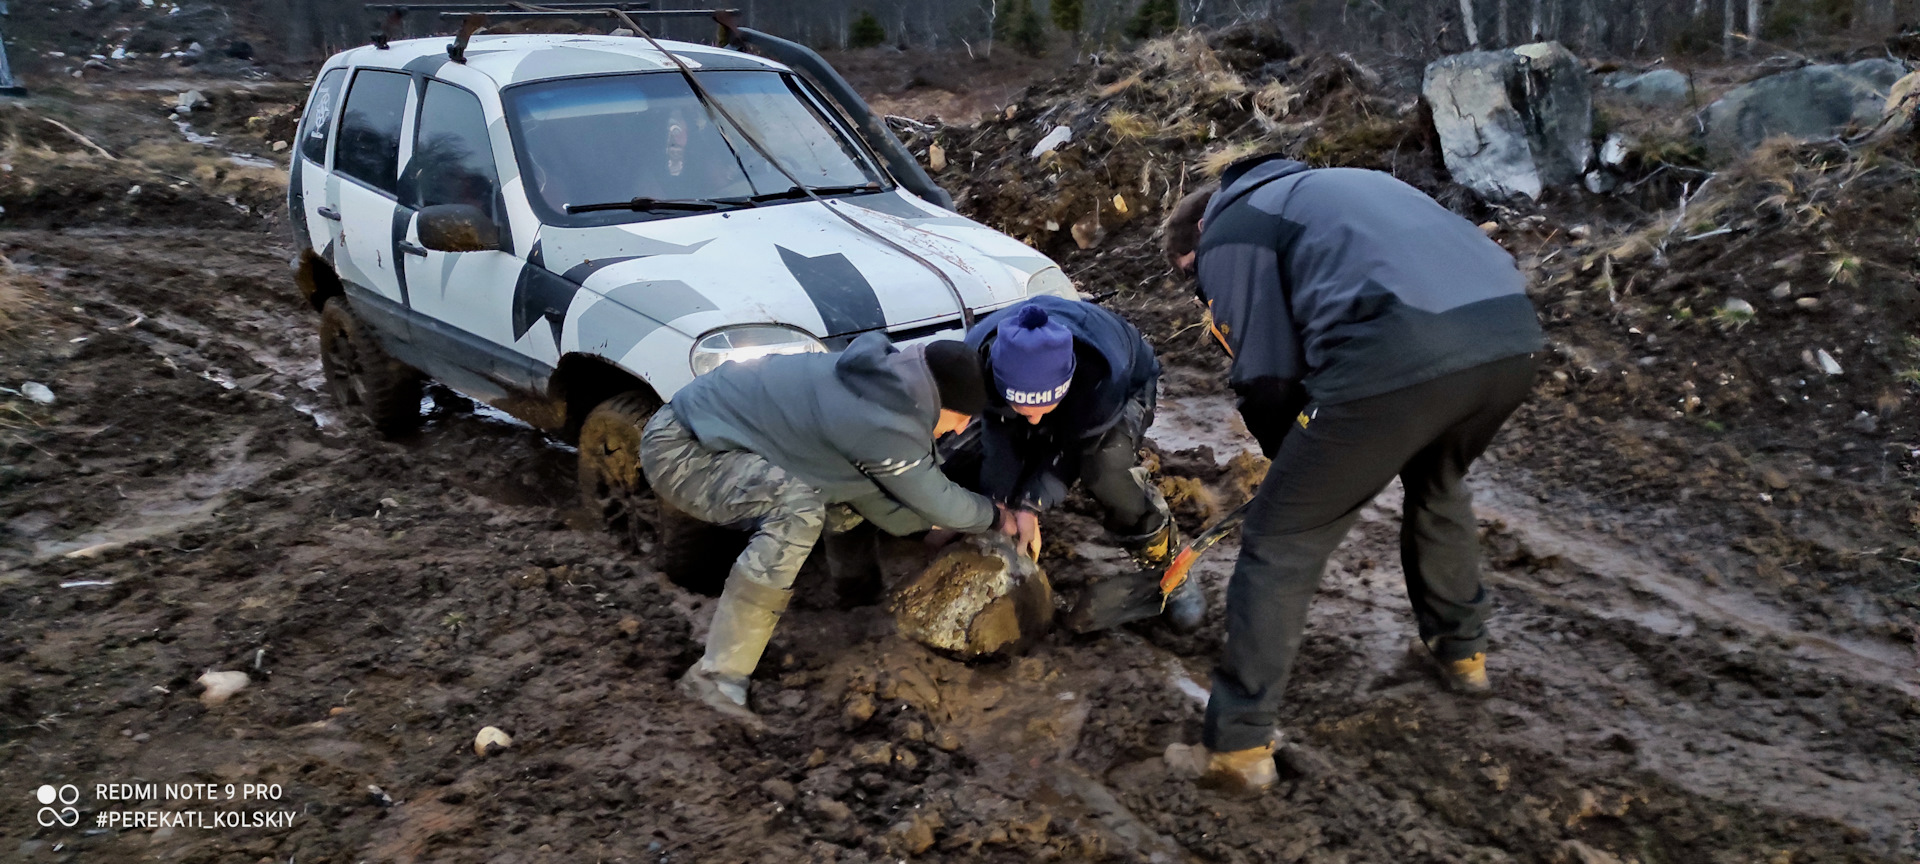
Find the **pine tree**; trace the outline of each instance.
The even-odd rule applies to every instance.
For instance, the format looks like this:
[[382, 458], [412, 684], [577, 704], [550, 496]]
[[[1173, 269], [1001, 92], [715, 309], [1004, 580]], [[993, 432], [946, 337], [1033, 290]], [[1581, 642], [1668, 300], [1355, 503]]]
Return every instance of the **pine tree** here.
[[850, 27], [848, 43], [851, 48], [870, 48], [885, 43], [887, 36], [881, 23], [871, 11], [863, 11]]
[[1079, 43], [1080, 34], [1083, 24], [1084, 11], [1083, 0], [1051, 0], [1050, 7], [1051, 18], [1057, 28], [1069, 34], [1076, 48]]
[[1177, 0], [1144, 0], [1127, 24], [1124, 32], [1129, 38], [1140, 39], [1152, 38], [1173, 31], [1179, 27], [1179, 12]]
[[1010, 29], [1008, 38], [1015, 47], [1030, 56], [1038, 57], [1045, 53], [1047, 46], [1047, 37], [1043, 22], [1030, 0], [1014, 0], [1018, 8], [1012, 11]]

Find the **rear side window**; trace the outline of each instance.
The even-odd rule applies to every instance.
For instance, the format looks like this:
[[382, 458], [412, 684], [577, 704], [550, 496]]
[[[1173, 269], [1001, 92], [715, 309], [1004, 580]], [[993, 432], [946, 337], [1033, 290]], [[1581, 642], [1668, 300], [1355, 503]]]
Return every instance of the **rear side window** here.
[[396, 193], [398, 154], [402, 123], [411, 78], [408, 74], [362, 69], [354, 78], [344, 106], [334, 164], [334, 170], [381, 190]]
[[413, 156], [402, 179], [400, 201], [410, 206], [421, 207], [445, 204], [468, 204], [476, 207], [496, 221], [501, 221], [496, 205], [499, 186], [488, 127], [480, 101], [475, 95], [455, 86], [431, 80], [426, 84]]
[[345, 79], [345, 69], [335, 69], [328, 72], [317, 82], [312, 93], [299, 140], [302, 154], [312, 161], [324, 164], [340, 88]]

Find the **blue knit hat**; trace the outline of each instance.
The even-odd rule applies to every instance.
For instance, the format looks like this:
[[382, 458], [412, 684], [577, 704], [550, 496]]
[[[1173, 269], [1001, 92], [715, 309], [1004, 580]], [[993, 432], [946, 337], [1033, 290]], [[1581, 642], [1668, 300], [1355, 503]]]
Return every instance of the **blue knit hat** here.
[[1045, 407], [1055, 405], [1066, 395], [1075, 367], [1072, 335], [1063, 325], [1051, 321], [1045, 309], [1030, 303], [1003, 320], [996, 329], [996, 340], [990, 354], [995, 385], [1008, 404], [1017, 407]]

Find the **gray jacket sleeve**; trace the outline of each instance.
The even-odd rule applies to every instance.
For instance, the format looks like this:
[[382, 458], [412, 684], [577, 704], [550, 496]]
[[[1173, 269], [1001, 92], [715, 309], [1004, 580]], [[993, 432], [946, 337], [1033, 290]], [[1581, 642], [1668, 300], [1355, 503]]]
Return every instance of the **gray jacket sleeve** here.
[[879, 494], [864, 496], [848, 503], [878, 527], [899, 537], [935, 526], [967, 533], [976, 533], [991, 528], [995, 522], [996, 510], [989, 499], [958, 486], [941, 473], [930, 449], [914, 460], [888, 459], [873, 463], [855, 463], [878, 488]]
[[996, 512], [989, 499], [966, 490], [947, 479], [930, 459], [901, 473], [871, 476], [883, 493], [857, 499], [848, 503], [878, 527], [897, 537], [937, 527], [968, 533], [976, 533], [990, 529], [994, 524]]

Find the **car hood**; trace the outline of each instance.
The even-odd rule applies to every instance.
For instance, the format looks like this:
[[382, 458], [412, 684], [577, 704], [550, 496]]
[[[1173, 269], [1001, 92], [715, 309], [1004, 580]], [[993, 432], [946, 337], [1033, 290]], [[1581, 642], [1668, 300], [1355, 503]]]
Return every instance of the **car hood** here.
[[[577, 304], [581, 320], [595, 315], [592, 304], [614, 302], [691, 336], [732, 324], [778, 323], [826, 338], [958, 318], [959, 312], [949, 290], [925, 265], [848, 224], [816, 203], [806, 201], [651, 221], [589, 228], [543, 228], [534, 253], [543, 267], [583, 287], [588, 304]], [[1018, 241], [896, 189], [889, 192], [829, 199], [827, 204], [941, 269], [974, 311], [999, 307], [1025, 296], [1026, 278], [1053, 262]]]

